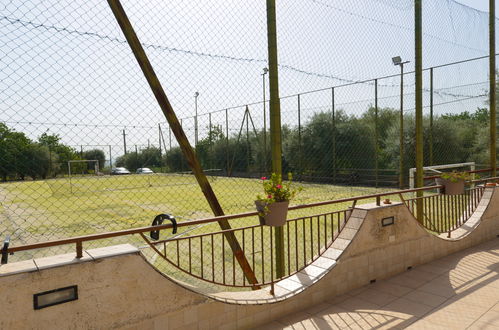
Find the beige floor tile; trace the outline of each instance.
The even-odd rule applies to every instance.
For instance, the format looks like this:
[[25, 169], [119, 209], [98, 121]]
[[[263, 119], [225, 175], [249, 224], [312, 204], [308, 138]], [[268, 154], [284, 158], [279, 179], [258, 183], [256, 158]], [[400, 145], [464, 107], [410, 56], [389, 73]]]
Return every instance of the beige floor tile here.
[[400, 297], [405, 295], [414, 290], [414, 289], [385, 281], [381, 281], [372, 285], [371, 288], [375, 290], [388, 293], [395, 296]]
[[387, 283], [395, 284], [403, 286], [414, 289], [418, 288], [426, 284], [427, 282], [425, 280], [407, 276], [406, 273], [401, 274], [403, 275], [399, 275], [387, 280], [389, 282]]
[[356, 298], [364, 300], [375, 304], [379, 306], [383, 306], [397, 299], [398, 297], [385, 292], [383, 292], [376, 290], [370, 288], [355, 296]]
[[313, 315], [322, 312], [322, 311], [332, 307], [334, 305], [327, 303], [321, 303], [314, 306], [303, 311], [304, 312], [308, 314]]
[[465, 329], [471, 325], [476, 319], [476, 317], [471, 317], [471, 316], [460, 313], [439, 310], [429, 315], [425, 315], [423, 319], [431, 323], [438, 325], [447, 327], [449, 329]]
[[360, 299], [356, 297], [352, 297], [339, 303], [337, 305], [349, 311], [355, 312], [356, 311], [364, 311], [377, 310], [380, 306], [376, 304]]
[[418, 288], [418, 290], [441, 296], [446, 298], [450, 298], [456, 295], [457, 293], [455, 289], [447, 282], [447, 283], [440, 281], [435, 281], [437, 280], [425, 284]]
[[467, 328], [469, 330], [499, 330], [499, 326], [494, 325], [482, 322], [477, 321]]
[[279, 323], [274, 321], [267, 324], [263, 325], [259, 327], [254, 328], [254, 329], [261, 330], [276, 330], [283, 329], [285, 326]]
[[499, 326], [499, 311], [489, 310], [476, 321], [481, 322], [482, 322], [490, 324], [497, 326]]
[[383, 307], [384, 309], [418, 317], [420, 317], [425, 314], [432, 310], [432, 307], [403, 298], [400, 298]]
[[403, 297], [408, 300], [426, 305], [433, 307], [436, 307], [441, 304], [447, 300], [447, 298], [429, 293], [424, 291], [418, 290], [416, 290], [411, 292], [404, 296]]
[[433, 323], [430, 322], [424, 319], [422, 319], [413, 323], [407, 327], [406, 328], [406, 329], [415, 330], [449, 330], [450, 328], [448, 327]]

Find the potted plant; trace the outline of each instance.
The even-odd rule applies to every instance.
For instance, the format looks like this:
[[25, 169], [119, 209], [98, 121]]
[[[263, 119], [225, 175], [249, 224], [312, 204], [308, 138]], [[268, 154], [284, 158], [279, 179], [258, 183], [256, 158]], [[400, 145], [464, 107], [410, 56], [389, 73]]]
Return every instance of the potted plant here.
[[455, 195], [464, 194], [465, 188], [465, 181], [471, 179], [470, 173], [464, 172], [453, 171], [451, 172], [446, 172], [441, 174], [440, 177], [435, 179], [437, 185], [442, 185], [445, 187], [440, 192], [446, 195]]
[[263, 182], [264, 195], [257, 195], [257, 199], [255, 203], [258, 213], [259, 211], [260, 222], [262, 225], [277, 226], [281, 226], [285, 224], [286, 220], [289, 202], [296, 194], [297, 192], [301, 190], [301, 186], [295, 189], [292, 188], [292, 174], [288, 172], [288, 180], [283, 183], [280, 175], [273, 173], [269, 180], [265, 177], [261, 178]]

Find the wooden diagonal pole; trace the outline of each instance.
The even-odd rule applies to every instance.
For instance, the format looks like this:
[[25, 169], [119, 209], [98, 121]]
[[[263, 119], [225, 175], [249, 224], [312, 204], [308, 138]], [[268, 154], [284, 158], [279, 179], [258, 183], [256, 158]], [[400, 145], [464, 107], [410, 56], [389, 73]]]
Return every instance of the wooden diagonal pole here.
[[[222, 216], [224, 213], [209, 182], [206, 177], [198, 160], [190, 144], [162, 87], [138, 38], [119, 0], [108, 0], [108, 3], [135, 57], [138, 62], [149, 85], [174, 134], [187, 161], [194, 174], [199, 185], [215, 216]], [[225, 232], [224, 235], [228, 242], [245, 276], [249, 283], [254, 284], [254, 289], [260, 288], [256, 284], [258, 283], [253, 271], [244, 254], [233, 232]], [[218, 222], [222, 230], [232, 229], [227, 220], [220, 220]]]

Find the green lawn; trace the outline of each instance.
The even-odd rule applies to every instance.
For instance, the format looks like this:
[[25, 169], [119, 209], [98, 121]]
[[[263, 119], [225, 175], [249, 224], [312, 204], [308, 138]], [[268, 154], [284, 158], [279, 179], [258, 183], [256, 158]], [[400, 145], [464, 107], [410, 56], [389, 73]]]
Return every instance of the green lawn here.
[[[212, 214], [204, 197], [192, 175], [156, 174], [152, 175], [96, 176], [51, 179], [37, 181], [11, 182], [0, 184], [0, 237], [12, 236], [11, 245], [17, 245], [68, 237], [150, 225], [155, 215], [162, 213], [171, 213], [180, 221], [210, 217]], [[235, 213], [254, 210], [254, 198], [262, 189], [260, 180], [238, 178], [210, 177], [209, 180], [226, 214]], [[297, 183], [305, 188], [291, 204], [300, 204], [368, 194], [383, 191], [365, 187], [348, 187], [317, 184]], [[288, 218], [347, 208], [349, 204], [324, 207], [290, 212]], [[140, 242], [141, 238], [137, 236], [133, 238], [127, 237], [107, 242], [87, 243], [87, 247], [100, 246], [104, 244], [129, 241]], [[233, 227], [249, 225], [257, 222], [256, 217], [231, 221]], [[194, 232], [216, 231], [219, 225], [214, 224], [197, 228]]]

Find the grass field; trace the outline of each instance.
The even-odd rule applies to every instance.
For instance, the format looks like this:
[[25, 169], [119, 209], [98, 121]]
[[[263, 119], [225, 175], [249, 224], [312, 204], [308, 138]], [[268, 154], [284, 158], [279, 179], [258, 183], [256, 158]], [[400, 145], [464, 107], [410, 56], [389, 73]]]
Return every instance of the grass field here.
[[[11, 182], [0, 184], [0, 234], [2, 238], [11, 234], [11, 245], [17, 245], [82, 235], [150, 225], [155, 215], [162, 213], [172, 214], [180, 221], [210, 217], [212, 214], [204, 197], [192, 175], [155, 174], [153, 175], [95, 176], [51, 179], [37, 181]], [[226, 214], [254, 210], [254, 198], [262, 189], [260, 180], [239, 178], [209, 177], [210, 182]], [[291, 204], [300, 204], [380, 192], [374, 188], [364, 187], [348, 187], [318, 184], [296, 183], [305, 188]], [[319, 208], [290, 212], [289, 218], [321, 212]], [[230, 222], [235, 226], [254, 224], [258, 220], [254, 219], [243, 219]], [[203, 228], [203, 230], [217, 230], [218, 226], [214, 224]], [[124, 240], [138, 242], [142, 239], [129, 237]], [[342, 209], [349, 205], [336, 205], [334, 209]], [[99, 241], [90, 246], [100, 246]], [[122, 243], [123, 239], [113, 240]]]

